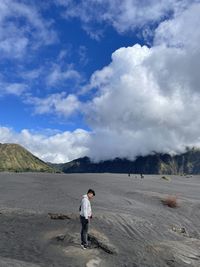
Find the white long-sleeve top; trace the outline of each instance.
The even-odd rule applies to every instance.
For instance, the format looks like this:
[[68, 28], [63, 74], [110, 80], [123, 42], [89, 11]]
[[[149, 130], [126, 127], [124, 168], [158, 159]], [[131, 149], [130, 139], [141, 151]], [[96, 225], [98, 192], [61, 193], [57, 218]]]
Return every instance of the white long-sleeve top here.
[[92, 213], [90, 201], [89, 200], [87, 194], [82, 196], [81, 205], [80, 215], [86, 218], [87, 220], [90, 216], [91, 218]]

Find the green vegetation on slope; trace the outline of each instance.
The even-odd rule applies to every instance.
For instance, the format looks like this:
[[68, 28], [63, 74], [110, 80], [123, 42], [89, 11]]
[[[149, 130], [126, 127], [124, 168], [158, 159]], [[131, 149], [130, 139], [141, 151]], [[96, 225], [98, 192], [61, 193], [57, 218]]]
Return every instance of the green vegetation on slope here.
[[26, 171], [41, 172], [54, 172], [54, 169], [44, 162], [32, 154], [24, 148], [21, 146], [17, 144], [0, 144], [0, 171], [24, 172]]

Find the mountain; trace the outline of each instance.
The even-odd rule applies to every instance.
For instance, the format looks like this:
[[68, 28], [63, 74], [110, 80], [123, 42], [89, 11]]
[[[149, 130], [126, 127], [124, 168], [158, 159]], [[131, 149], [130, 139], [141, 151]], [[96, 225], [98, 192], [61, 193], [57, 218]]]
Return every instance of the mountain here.
[[59, 164], [46, 163], [36, 157], [20, 145], [14, 144], [0, 144], [0, 171], [6, 171], [23, 172], [27, 171], [38, 172], [53, 172], [76, 173], [103, 173], [107, 172], [112, 173], [122, 173], [157, 174], [200, 174], [200, 149], [189, 149], [183, 154], [173, 156], [168, 154], [155, 153], [151, 155], [137, 157], [134, 161], [118, 158], [111, 160], [101, 161], [97, 163], [93, 162], [87, 157], [79, 158], [67, 163]]
[[55, 172], [55, 170], [50, 166], [32, 154], [24, 148], [21, 146], [17, 144], [0, 144], [0, 171], [25, 172], [23, 171], [42, 172]]
[[133, 161], [127, 159], [123, 159], [117, 158], [113, 160], [101, 161], [97, 163], [92, 162], [89, 157], [80, 158], [64, 164], [56, 164], [56, 168], [66, 173], [102, 173], [106, 172], [113, 173], [122, 173], [157, 174], [200, 174], [200, 149], [189, 149], [183, 154], [173, 156], [168, 154], [153, 153], [153, 155], [143, 156], [139, 156]]

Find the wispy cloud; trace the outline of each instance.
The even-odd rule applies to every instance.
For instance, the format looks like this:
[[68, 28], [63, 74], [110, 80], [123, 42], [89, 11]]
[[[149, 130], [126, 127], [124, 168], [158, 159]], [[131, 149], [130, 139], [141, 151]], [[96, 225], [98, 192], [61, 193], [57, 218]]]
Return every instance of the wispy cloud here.
[[26, 101], [26, 103], [33, 105], [35, 113], [38, 114], [51, 114], [58, 115], [66, 117], [68, 117], [79, 111], [80, 111], [81, 104], [76, 96], [71, 94], [67, 95], [67, 93], [63, 92], [61, 93], [55, 94], [51, 94], [51, 95], [45, 98], [29, 97]]
[[72, 80], [73, 81], [77, 84], [81, 81], [81, 76], [78, 71], [74, 70], [72, 65], [68, 65], [64, 68], [66, 69], [62, 69], [60, 64], [54, 64], [48, 74], [46, 78], [46, 81], [48, 86], [56, 86], [68, 80]]
[[69, 53], [69, 50], [68, 50], [64, 49], [66, 50], [61, 50], [59, 53], [58, 57], [58, 61], [62, 61], [66, 58]]
[[31, 81], [36, 79], [40, 77], [43, 73], [43, 69], [44, 68], [40, 67], [36, 69], [29, 70], [18, 72], [18, 75], [22, 77], [24, 79], [28, 81]]
[[9, 83], [2, 80], [0, 80], [0, 97], [7, 95], [11, 95], [20, 96], [25, 92], [28, 90], [28, 86], [24, 83]]
[[80, 64], [84, 65], [84, 66], [88, 64], [89, 60], [87, 54], [87, 48], [84, 46], [82, 45], [80, 46], [78, 51]]
[[[67, 19], [74, 18], [79, 18], [82, 22], [83, 29], [85, 29], [91, 37], [98, 40], [102, 36], [103, 23], [113, 26], [119, 33], [123, 33], [129, 31], [135, 30], [137, 28], [141, 28], [148, 24], [159, 22], [163, 20], [171, 13], [176, 13], [181, 11], [192, 3], [197, 2], [196, 0], [192, 0], [190, 1], [186, 0], [182, 1], [176, 0], [167, 0], [169, 1], [161, 0], [162, 1], [152, 0], [147, 1], [127, 0], [122, 1], [104, 0], [99, 1], [87, 0], [83, 0], [76, 2], [72, 0], [54, 0], [55, 4], [65, 7], [65, 12], [63, 16]], [[98, 26], [99, 23], [102, 27], [100, 33], [96, 30], [99, 28], [94, 26]]]
[[[34, 5], [25, 3], [21, 1], [13, 0], [5, 0], [0, 2], [0, 49], [1, 57], [8, 58], [14, 58], [18, 59], [23, 57], [29, 49], [35, 49], [43, 45], [48, 45], [53, 43], [57, 40], [57, 36], [54, 30], [52, 30], [48, 22], [44, 21], [38, 10]], [[23, 23], [24, 19], [26, 23]]]

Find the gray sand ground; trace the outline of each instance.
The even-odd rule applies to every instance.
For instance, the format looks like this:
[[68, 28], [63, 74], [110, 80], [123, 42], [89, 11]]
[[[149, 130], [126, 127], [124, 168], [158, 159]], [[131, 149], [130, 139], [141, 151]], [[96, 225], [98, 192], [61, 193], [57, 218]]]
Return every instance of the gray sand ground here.
[[[105, 267], [117, 266], [121, 267], [184, 267], [188, 266], [195, 267], [200, 267], [200, 176], [193, 176], [188, 178], [183, 176], [170, 176], [171, 181], [162, 180], [160, 175], [145, 175], [144, 179], [140, 179], [139, 175], [105, 174], [68, 174], [0, 173], [0, 266], [30, 267], [43, 266], [69, 266], [74, 267], [79, 266], [94, 267], [98, 266]], [[80, 227], [78, 209], [81, 195], [90, 187], [95, 189], [96, 196], [92, 204], [94, 216], [90, 224], [91, 248], [87, 250], [80, 249]], [[164, 206], [160, 201], [168, 195], [177, 195], [179, 206], [174, 209]], [[70, 219], [62, 220], [53, 220], [48, 216], [48, 212], [55, 213], [63, 213], [68, 215]]]

